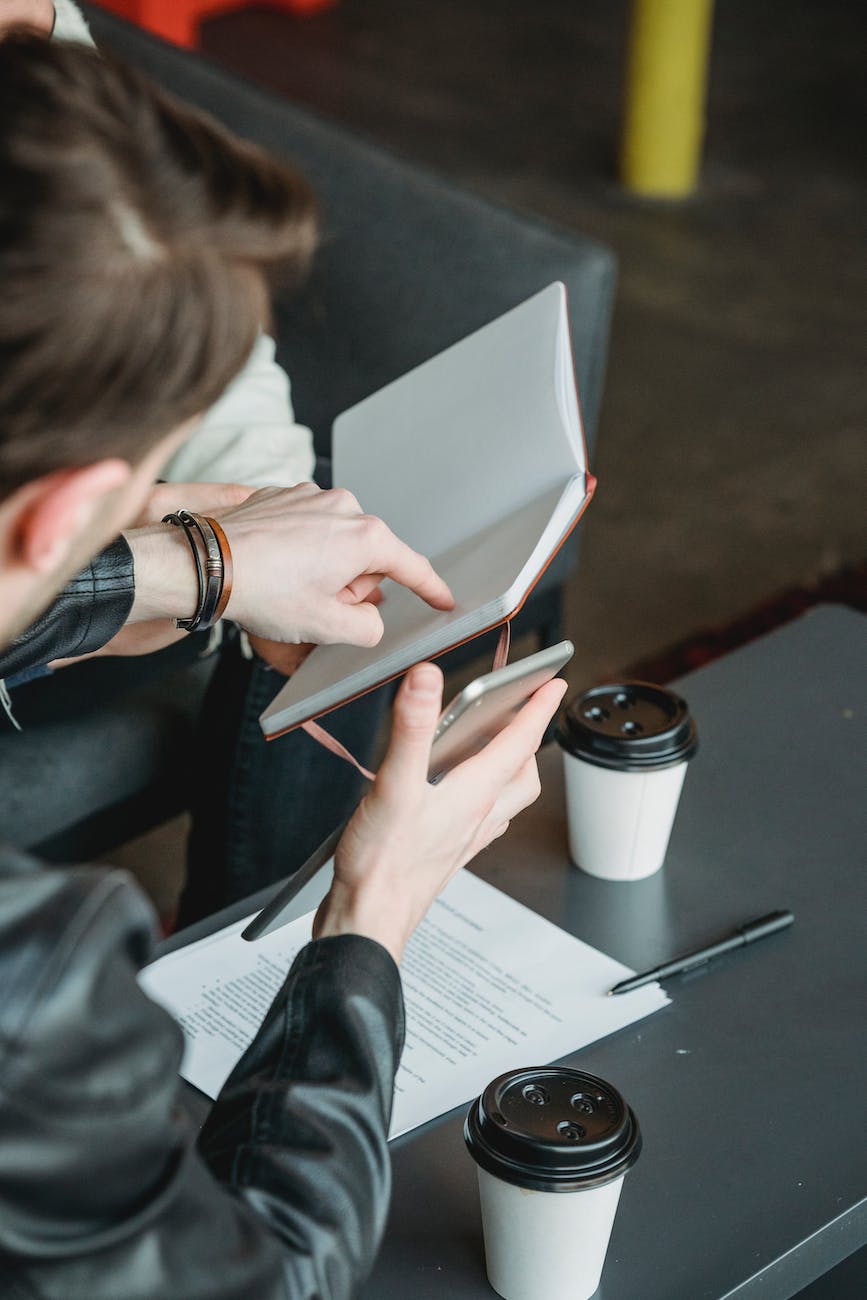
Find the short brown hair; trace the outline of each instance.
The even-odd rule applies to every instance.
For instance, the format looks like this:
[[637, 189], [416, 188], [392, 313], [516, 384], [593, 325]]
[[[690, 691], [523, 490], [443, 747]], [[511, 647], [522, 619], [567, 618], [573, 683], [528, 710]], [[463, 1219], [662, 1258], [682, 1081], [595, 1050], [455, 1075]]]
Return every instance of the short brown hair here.
[[301, 273], [312, 254], [315, 240], [315, 203], [305, 179], [205, 116], [172, 99], [130, 69], [79, 45], [60, 45], [20, 32], [0, 43], [0, 496], [46, 472], [115, 454], [136, 461], [179, 423], [209, 406], [241, 369], [269, 312], [264, 272], [276, 264]]

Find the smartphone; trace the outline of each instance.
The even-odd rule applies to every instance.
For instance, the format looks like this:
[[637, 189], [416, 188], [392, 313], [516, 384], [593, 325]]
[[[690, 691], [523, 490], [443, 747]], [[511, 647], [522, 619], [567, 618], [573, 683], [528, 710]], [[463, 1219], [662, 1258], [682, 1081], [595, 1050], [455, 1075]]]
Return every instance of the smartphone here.
[[[508, 724], [541, 685], [552, 679], [574, 654], [573, 644], [567, 640], [552, 647], [479, 677], [462, 690], [440, 715], [432, 744], [428, 780], [434, 783], [465, 759], [477, 753]], [[345, 820], [314, 852], [242, 931], [242, 939], [253, 941], [273, 932], [297, 917], [299, 913], [293, 903], [299, 893], [332, 857], [346, 825]]]
[[429, 780], [435, 782], [450, 770], [478, 752], [511, 721], [538, 688], [554, 677], [574, 654], [574, 644], [566, 640], [549, 648], [477, 678], [461, 691], [442, 713], [436, 728], [432, 746]]

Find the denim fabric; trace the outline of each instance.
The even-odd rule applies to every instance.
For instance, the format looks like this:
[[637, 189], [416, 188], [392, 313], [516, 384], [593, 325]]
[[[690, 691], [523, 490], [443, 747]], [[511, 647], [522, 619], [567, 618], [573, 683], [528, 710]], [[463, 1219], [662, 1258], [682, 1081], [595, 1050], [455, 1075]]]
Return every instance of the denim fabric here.
[[[148, 656], [91, 660], [17, 687], [12, 704], [23, 730], [19, 735], [0, 717], [0, 777], [4, 786], [4, 806], [0, 824], [5, 839], [22, 846], [33, 845], [109, 804], [122, 808], [124, 800], [158, 774], [162, 781], [172, 782], [178, 804], [192, 809], [193, 827], [188, 850], [188, 881], [180, 917], [186, 924], [291, 873], [352, 810], [367, 783], [351, 766], [325, 750], [301, 731], [265, 744], [257, 719], [285, 679], [258, 661], [243, 658], [236, 633], [228, 632], [203, 702], [198, 668], [209, 634], [189, 636], [165, 650]], [[329, 715], [323, 722], [367, 767], [371, 765], [377, 732], [390, 702], [390, 686]], [[142, 832], [139, 824], [117, 825], [116, 842]]]
[[5, 685], [11, 690], [43, 677], [52, 675], [53, 670], [47, 665], [42, 665], [25, 669], [11, 676], [5, 678]]
[[[187, 775], [190, 764], [189, 743], [214, 659], [200, 657], [208, 641], [208, 634], [188, 636], [165, 650], [146, 656], [99, 658], [82, 662], [17, 686], [12, 694], [12, 711], [22, 731], [16, 732], [0, 710], [0, 781], [3, 787], [0, 833], [7, 842], [48, 855], [52, 861], [73, 861], [108, 855], [114, 846], [142, 833], [155, 823], [145, 814], [128, 806], [132, 798], [152, 790], [159, 796], [159, 819], [172, 816], [187, 804]], [[97, 836], [92, 825], [110, 821]]]
[[[177, 922], [183, 926], [292, 873], [353, 809], [368, 783], [352, 766], [324, 749], [300, 730], [266, 743], [257, 720], [286, 679], [257, 659], [244, 659], [236, 636], [227, 641], [206, 696], [195, 746], [192, 801], [193, 827], [188, 850], [188, 879]], [[371, 765], [378, 730], [391, 700], [392, 688], [385, 686], [326, 716], [324, 724], [365, 766]]]

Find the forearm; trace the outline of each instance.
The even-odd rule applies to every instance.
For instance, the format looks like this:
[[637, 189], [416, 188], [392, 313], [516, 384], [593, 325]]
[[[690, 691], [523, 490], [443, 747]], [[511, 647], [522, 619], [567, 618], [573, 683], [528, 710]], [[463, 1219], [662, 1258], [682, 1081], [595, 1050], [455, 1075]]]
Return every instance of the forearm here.
[[[93, 652], [110, 642], [124, 624], [160, 623], [173, 635], [175, 619], [190, 619], [199, 604], [198, 568], [183, 530], [157, 521], [180, 505], [219, 519], [229, 545], [235, 578], [224, 615], [261, 641], [298, 644], [342, 643], [371, 646], [381, 638], [383, 626], [374, 597], [382, 577], [392, 578], [438, 609], [452, 609], [454, 599], [427, 559], [400, 542], [382, 521], [366, 515], [347, 491], [323, 492], [309, 482], [290, 489], [267, 489], [255, 492], [241, 485], [187, 484], [155, 487], [144, 522], [113, 544], [126, 556], [123, 617], [104, 617], [99, 607], [109, 593], [90, 580], [80, 583], [77, 598], [85, 603], [98, 633], [61, 638], [41, 657], [27, 657], [14, 670]], [[111, 547], [90, 566], [94, 570], [111, 551]]]
[[299, 955], [260, 1032], [225, 1085], [199, 1138], [199, 1152], [216, 1177], [268, 1224], [287, 1249], [284, 1258], [289, 1296], [350, 1297], [371, 1268], [384, 1228], [390, 1189], [390, 1166], [387, 1144], [394, 1081], [403, 1041], [403, 1005], [397, 968], [380, 946], [354, 935], [310, 943]]
[[132, 553], [134, 568], [134, 595], [127, 622], [136, 623], [156, 619], [170, 619], [190, 617], [195, 612], [198, 596], [198, 584], [194, 560], [184, 530], [168, 524], [157, 524], [130, 531], [124, 535]]

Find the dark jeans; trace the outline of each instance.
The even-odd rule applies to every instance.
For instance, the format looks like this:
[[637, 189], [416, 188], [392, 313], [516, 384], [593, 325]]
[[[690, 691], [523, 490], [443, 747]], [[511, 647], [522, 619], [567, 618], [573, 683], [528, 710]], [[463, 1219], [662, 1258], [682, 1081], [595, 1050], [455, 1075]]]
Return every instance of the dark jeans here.
[[[243, 658], [236, 633], [227, 634], [202, 704], [199, 695], [178, 701], [188, 679], [183, 675], [201, 656], [207, 637], [191, 636], [164, 651], [139, 658], [124, 657], [87, 661], [12, 690], [12, 707], [25, 732], [19, 737], [1, 714], [0, 777], [5, 790], [0, 832], [7, 841], [25, 848], [37, 843], [46, 808], [55, 807], [64, 825], [73, 827], [84, 813], [82, 791], [99, 792], [115, 762], [144, 783], [160, 772], [176, 783], [177, 805], [192, 809], [193, 827], [188, 848], [188, 878], [177, 923], [187, 924], [292, 873], [353, 809], [367, 783], [355, 769], [299, 731], [266, 743], [257, 718], [286, 679], [260, 662]], [[365, 766], [370, 766], [379, 727], [390, 702], [391, 687], [385, 687], [329, 715], [323, 722]], [[113, 817], [111, 842], [118, 843], [142, 833], [134, 811], [124, 810]], [[185, 724], [175, 719], [170, 730], [151, 703], [168, 699], [184, 705]], [[79, 846], [51, 851], [44, 846], [52, 861], [80, 859]], [[51, 749], [68, 757], [55, 768], [40, 761], [40, 755]], [[115, 749], [120, 731], [126, 755], [122, 758]], [[103, 848], [87, 848], [86, 853], [103, 855]], [[99, 718], [114, 719], [104, 730]]]
[[[286, 679], [257, 660], [246, 660], [241, 653], [238, 638], [232, 637], [224, 647], [204, 702], [195, 752], [198, 757], [191, 801], [193, 827], [188, 848], [188, 877], [177, 922], [183, 926], [292, 873], [354, 808], [368, 783], [349, 763], [331, 754], [300, 729], [266, 743], [257, 720]], [[377, 734], [392, 695], [388, 685], [328, 714], [323, 723], [365, 767], [372, 763]]]

